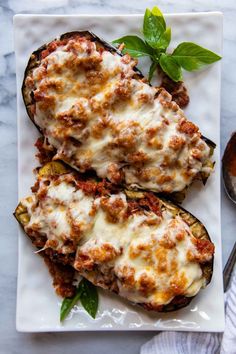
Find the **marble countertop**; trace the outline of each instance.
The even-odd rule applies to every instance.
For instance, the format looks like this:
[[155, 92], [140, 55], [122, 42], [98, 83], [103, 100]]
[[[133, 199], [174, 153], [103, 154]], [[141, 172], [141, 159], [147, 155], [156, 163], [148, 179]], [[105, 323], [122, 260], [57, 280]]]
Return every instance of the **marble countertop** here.
[[[138, 353], [141, 345], [153, 336], [156, 332], [133, 332], [71, 333], [57, 333], [31, 334], [17, 333], [15, 327], [15, 310], [17, 266], [17, 226], [11, 214], [17, 202], [17, 144], [16, 121], [16, 96], [15, 65], [13, 47], [13, 33], [12, 18], [14, 14], [21, 13], [79, 14], [86, 13], [110, 13], [114, 14], [123, 13], [143, 13], [146, 7], [151, 7], [157, 4], [165, 12], [212, 11], [218, 10], [224, 12], [224, 59], [222, 63], [221, 127], [221, 153], [232, 131], [236, 130], [236, 105], [234, 88], [236, 87], [236, 72], [234, 67], [236, 47], [236, 4], [234, 0], [223, 1], [217, 0], [190, 0], [161, 0], [155, 1], [145, 0], [92, 0], [88, 1], [84, 0], [79, 1], [73, 0], [0, 0], [0, 21], [2, 25], [2, 32], [0, 50], [0, 126], [1, 130], [0, 149], [1, 162], [0, 167], [0, 183], [2, 187], [0, 191], [0, 209], [1, 227], [3, 232], [1, 236], [2, 244], [0, 251], [0, 295], [2, 305], [0, 327], [0, 354], [25, 354], [38, 353], [62, 354], [74, 351], [81, 354], [105, 353], [112, 352], [118, 354], [125, 352], [129, 354]], [[235, 240], [236, 221], [235, 216], [235, 208], [225, 195], [222, 188], [222, 226], [223, 248], [223, 263], [225, 263]]]

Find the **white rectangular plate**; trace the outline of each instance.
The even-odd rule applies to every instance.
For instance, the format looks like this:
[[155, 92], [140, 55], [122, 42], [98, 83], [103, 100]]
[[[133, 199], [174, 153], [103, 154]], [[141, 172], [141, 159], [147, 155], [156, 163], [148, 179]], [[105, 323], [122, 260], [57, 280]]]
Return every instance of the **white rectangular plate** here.
[[[224, 330], [224, 317], [221, 252], [220, 195], [220, 157], [219, 152], [220, 142], [219, 138], [220, 124], [220, 62], [196, 73], [185, 74], [185, 82], [188, 88], [191, 100], [186, 112], [187, 117], [199, 126], [204, 135], [216, 142], [217, 146], [215, 153], [216, 168], [214, 173], [210, 178], [205, 187], [199, 183], [192, 186], [184, 203], [184, 207], [195, 215], [205, 224], [216, 247], [213, 278], [209, 286], [196, 297], [188, 307], [168, 314], [150, 313], [132, 305], [116, 296], [103, 291], [99, 291], [100, 301], [98, 314], [94, 321], [78, 304], [69, 318], [60, 325], [59, 316], [61, 299], [55, 295], [47, 269], [40, 257], [35, 255], [31, 243], [23, 233], [19, 230], [19, 256], [17, 306], [17, 330], [28, 332], [53, 331], [108, 330], [167, 330], [206, 331], [219, 332]], [[19, 199], [30, 193], [30, 186], [34, 184], [33, 169], [36, 165], [34, 144], [38, 135], [37, 130], [27, 116], [21, 94], [21, 86], [25, 67], [31, 52], [46, 42], [63, 33], [74, 30], [89, 29], [106, 40], [110, 41], [126, 34], [140, 34], [143, 16], [139, 15], [99, 16], [75, 15], [71, 16], [33, 15], [18, 15], [14, 17], [18, 110], [18, 159]], [[222, 15], [218, 13], [198, 13], [190, 14], [167, 15], [166, 19], [172, 30], [173, 36], [172, 47], [183, 41], [193, 41], [218, 53], [221, 53], [222, 31]], [[146, 73], [145, 69], [148, 65], [141, 61], [139, 66]]]

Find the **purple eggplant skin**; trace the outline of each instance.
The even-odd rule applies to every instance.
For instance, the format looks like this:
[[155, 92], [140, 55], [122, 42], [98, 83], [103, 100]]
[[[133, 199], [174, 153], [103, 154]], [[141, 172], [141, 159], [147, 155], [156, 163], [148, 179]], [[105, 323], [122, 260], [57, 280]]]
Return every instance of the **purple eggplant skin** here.
[[[182, 207], [165, 198], [163, 198], [156, 194], [157, 197], [161, 205], [162, 210], [168, 209], [173, 211], [174, 213], [178, 213], [181, 218], [188, 224], [192, 232], [195, 237], [211, 241], [209, 234], [203, 224], [193, 215]], [[165, 312], [175, 311], [187, 306], [196, 295], [192, 297], [180, 296], [176, 296], [170, 303], [159, 308], [154, 308], [149, 304], [141, 303], [143, 304], [138, 304], [143, 308], [150, 311]], [[47, 266], [53, 263], [57, 265], [60, 264], [69, 267], [71, 272], [73, 272], [72, 266], [75, 254], [63, 255], [52, 249], [49, 249], [42, 254], [47, 261]], [[58, 161], [52, 161], [38, 169], [38, 173], [42, 176], [62, 174], [73, 171], [73, 170], [65, 165], [65, 164]], [[29, 222], [29, 216], [25, 207], [20, 203], [19, 203], [13, 215], [19, 223], [23, 230], [25, 225]], [[212, 278], [213, 270], [214, 256], [209, 262], [200, 265], [205, 279], [205, 285], [209, 284]], [[47, 238], [46, 236], [36, 235], [27, 235], [31, 240], [34, 246], [39, 249], [43, 248]], [[127, 197], [130, 200], [137, 200], [144, 197], [144, 192], [138, 192], [126, 191]], [[103, 287], [107, 287], [105, 283]], [[117, 188], [117, 185], [112, 187]], [[51, 274], [52, 277], [56, 275]]]

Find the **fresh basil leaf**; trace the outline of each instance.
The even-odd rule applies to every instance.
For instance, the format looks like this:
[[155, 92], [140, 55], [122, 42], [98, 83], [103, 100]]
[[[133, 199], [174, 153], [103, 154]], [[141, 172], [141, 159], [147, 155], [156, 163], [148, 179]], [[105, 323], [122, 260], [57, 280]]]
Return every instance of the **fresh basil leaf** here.
[[81, 290], [78, 286], [75, 296], [72, 298], [64, 298], [64, 300], [62, 302], [60, 312], [60, 321], [62, 322], [68, 315], [74, 306], [79, 300], [81, 295]]
[[197, 70], [204, 66], [208, 64], [211, 64], [221, 59], [221, 57], [215, 53], [196, 44], [191, 42], [184, 42], [180, 44], [179, 44], [172, 54], [172, 56], [178, 63], [181, 67], [188, 71], [192, 71]]
[[129, 53], [132, 57], [136, 57], [149, 56], [151, 53], [152, 52], [150, 47], [140, 38], [137, 36], [128, 35], [117, 39], [111, 42], [115, 44], [118, 43], [120, 44], [124, 43], [125, 45], [125, 47], [122, 52], [125, 53]]
[[152, 63], [149, 70], [148, 81], [151, 82], [152, 78], [154, 73], [157, 68], [158, 64], [157, 62], [152, 61]]
[[166, 28], [166, 24], [163, 14], [160, 9], [156, 6], [154, 7], [153, 7], [151, 11], [153, 15], [159, 17], [159, 21], [161, 21], [164, 28], [165, 30]]
[[162, 69], [173, 81], [177, 82], [182, 80], [182, 71], [180, 66], [171, 55], [168, 55], [163, 53], [160, 57], [159, 63]]
[[154, 61], [158, 62], [160, 57], [160, 56], [164, 51], [160, 48], [161, 49], [156, 49], [154, 50], [152, 55], [151, 57], [152, 61]]
[[98, 307], [98, 294], [96, 286], [95, 286], [87, 280], [84, 278], [83, 278], [79, 285], [79, 287], [81, 290], [81, 294], [80, 299], [81, 303], [86, 311], [90, 314], [92, 318], [95, 318], [96, 316], [97, 311]]
[[146, 9], [144, 17], [143, 26], [143, 33], [145, 40], [148, 44], [150, 46], [155, 49], [156, 48], [158, 48], [158, 42], [161, 37], [165, 31], [166, 27], [163, 24], [163, 17], [154, 15], [149, 9]]
[[162, 35], [159, 40], [158, 44], [158, 48], [166, 50], [169, 45], [169, 44], [171, 40], [171, 29], [169, 26]]

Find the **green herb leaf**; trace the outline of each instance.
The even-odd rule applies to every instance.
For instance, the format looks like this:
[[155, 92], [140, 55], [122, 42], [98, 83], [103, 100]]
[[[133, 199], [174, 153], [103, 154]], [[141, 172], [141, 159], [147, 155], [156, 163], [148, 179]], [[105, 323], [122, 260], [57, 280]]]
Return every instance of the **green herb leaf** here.
[[151, 11], [153, 15], [159, 17], [159, 21], [161, 21], [164, 29], [166, 28], [166, 24], [163, 14], [160, 9], [156, 6], [154, 7], [153, 7]]
[[188, 71], [192, 71], [197, 70], [204, 66], [208, 64], [211, 64], [221, 59], [221, 57], [213, 52], [198, 45], [194, 43], [190, 42], [184, 42], [180, 44], [179, 44], [172, 54], [172, 56], [181, 67]]
[[125, 36], [120, 38], [113, 41], [111, 42], [115, 44], [117, 43], [121, 44], [124, 43], [125, 45], [125, 47], [122, 52], [124, 53], [128, 53], [133, 57], [138, 57], [147, 56], [151, 55], [151, 49], [142, 39], [137, 36], [133, 36], [132, 35], [128, 36]]
[[166, 30], [166, 26], [164, 18], [161, 12], [160, 13], [162, 15], [155, 15], [155, 13], [159, 14], [159, 9], [155, 8], [154, 9], [154, 13], [148, 9], [146, 9], [144, 17], [143, 26], [143, 31], [144, 37], [147, 43], [153, 48], [158, 48], [158, 44], [159, 40], [165, 31]]
[[62, 302], [60, 312], [60, 321], [62, 322], [68, 315], [74, 306], [79, 300], [81, 295], [81, 290], [78, 286], [75, 296], [72, 298], [64, 298], [64, 300]]
[[177, 82], [182, 80], [182, 71], [180, 66], [175, 60], [172, 56], [162, 53], [160, 57], [159, 63], [162, 69], [173, 81]]
[[165, 53], [171, 41], [171, 29], [166, 27], [165, 19], [161, 11], [158, 7], [153, 7], [152, 10], [146, 9], [143, 22], [143, 33], [145, 41], [136, 36], [126, 36], [113, 41], [113, 43], [124, 43], [125, 45], [124, 53], [129, 53], [132, 57], [150, 56], [151, 64], [149, 71], [149, 82], [152, 78], [155, 70], [159, 63], [162, 69], [172, 80], [177, 81], [182, 80], [182, 68], [189, 71], [198, 70], [204, 65], [211, 64], [221, 59], [221, 57], [213, 52], [198, 45], [190, 42], [183, 42], [173, 51], [172, 55]]
[[149, 72], [148, 79], [150, 83], [152, 79], [154, 73], [157, 68], [158, 64], [157, 62], [152, 61], [152, 63], [150, 67]]
[[169, 26], [162, 35], [159, 40], [158, 44], [158, 48], [166, 50], [169, 45], [169, 44], [171, 40], [171, 29]]
[[91, 316], [93, 318], [97, 317], [96, 316], [97, 311], [98, 307], [98, 294], [97, 289], [94, 285], [84, 278], [83, 278], [79, 285], [79, 287], [81, 290], [81, 294], [80, 299], [81, 303], [85, 309]]
[[82, 305], [89, 314], [94, 318], [95, 318], [97, 312], [98, 306], [98, 296], [97, 289], [94, 285], [84, 278], [80, 281], [75, 296], [72, 298], [65, 298], [62, 303], [61, 305], [60, 314], [60, 321], [62, 322], [68, 315], [76, 303], [80, 300]]

